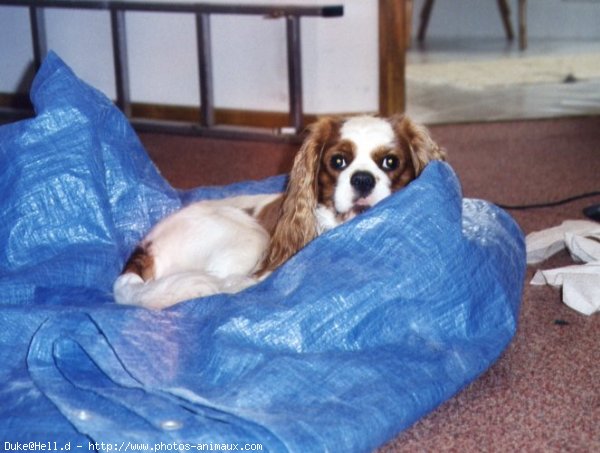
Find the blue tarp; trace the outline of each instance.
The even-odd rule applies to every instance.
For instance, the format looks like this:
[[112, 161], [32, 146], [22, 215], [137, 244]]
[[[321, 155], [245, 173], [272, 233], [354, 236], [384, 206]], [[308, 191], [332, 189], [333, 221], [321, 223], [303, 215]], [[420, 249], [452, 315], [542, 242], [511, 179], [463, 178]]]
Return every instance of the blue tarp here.
[[87, 451], [91, 441], [106, 451], [159, 444], [177, 450], [220, 444], [275, 452], [368, 451], [385, 442], [471, 382], [498, 358], [515, 333], [525, 267], [523, 234], [507, 213], [484, 201], [462, 198], [459, 183], [449, 164], [433, 162], [416, 181], [357, 218], [317, 238], [262, 283], [236, 295], [220, 295], [189, 301], [161, 313], [114, 304], [110, 287], [136, 242], [158, 219], [192, 200], [282, 190], [284, 177], [184, 192], [175, 190], [160, 176], [125, 118], [106, 97], [83, 82], [52, 52], [37, 75], [30, 92], [36, 111], [35, 118], [0, 127], [0, 437], [3, 446], [35, 441]]

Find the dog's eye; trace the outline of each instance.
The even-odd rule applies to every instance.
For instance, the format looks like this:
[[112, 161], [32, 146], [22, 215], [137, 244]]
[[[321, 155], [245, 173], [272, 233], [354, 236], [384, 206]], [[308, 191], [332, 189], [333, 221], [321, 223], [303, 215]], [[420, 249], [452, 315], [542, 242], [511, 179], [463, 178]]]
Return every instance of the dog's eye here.
[[399, 165], [399, 160], [397, 156], [391, 155], [387, 155], [389, 156], [384, 157], [381, 163], [381, 168], [385, 170], [386, 171], [391, 171], [397, 169]]
[[345, 157], [344, 156], [340, 154], [335, 154], [337, 155], [332, 156], [330, 162], [331, 167], [336, 170], [340, 170], [346, 167], [347, 166], [347, 162]]

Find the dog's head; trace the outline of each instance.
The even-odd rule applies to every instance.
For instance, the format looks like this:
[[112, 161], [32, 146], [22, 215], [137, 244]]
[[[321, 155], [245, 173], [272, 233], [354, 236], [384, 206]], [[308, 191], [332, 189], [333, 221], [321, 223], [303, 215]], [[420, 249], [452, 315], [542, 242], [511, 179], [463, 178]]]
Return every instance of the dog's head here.
[[320, 120], [309, 127], [309, 133], [294, 161], [280, 217], [275, 228], [263, 266], [264, 270], [272, 270], [280, 265], [320, 233], [354, 217], [406, 185], [417, 176], [432, 159], [444, 160], [445, 154], [433, 141], [424, 127], [416, 124], [406, 116], [399, 116], [387, 119], [371, 116], [359, 116], [345, 119], [328, 117]]

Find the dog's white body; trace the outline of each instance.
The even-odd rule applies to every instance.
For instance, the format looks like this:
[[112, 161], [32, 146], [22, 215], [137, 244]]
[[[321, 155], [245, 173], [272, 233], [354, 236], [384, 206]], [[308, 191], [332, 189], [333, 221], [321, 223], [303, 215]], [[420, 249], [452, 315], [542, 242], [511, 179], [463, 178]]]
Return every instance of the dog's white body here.
[[141, 300], [146, 308], [163, 308], [175, 302], [218, 293], [232, 293], [237, 292], [255, 283], [257, 279], [252, 277], [269, 243], [269, 233], [245, 210], [259, 208], [267, 205], [281, 194], [244, 196], [217, 200], [196, 202], [167, 217], [157, 224], [145, 238], [142, 244], [151, 247], [154, 258], [154, 278], [146, 282], [137, 274], [129, 272], [120, 275], [113, 287], [116, 300], [123, 304], [138, 305]]

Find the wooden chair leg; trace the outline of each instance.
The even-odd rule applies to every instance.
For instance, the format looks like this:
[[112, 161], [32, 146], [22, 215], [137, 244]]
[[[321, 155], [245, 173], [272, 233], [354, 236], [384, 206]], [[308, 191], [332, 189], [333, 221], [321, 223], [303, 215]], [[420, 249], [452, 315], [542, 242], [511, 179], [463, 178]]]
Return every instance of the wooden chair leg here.
[[431, 11], [435, 0], [426, 0], [425, 4], [424, 4], [420, 14], [420, 23], [418, 33], [418, 41], [423, 43], [427, 30], [428, 24], [430, 17]]
[[519, 46], [520, 50], [525, 50], [527, 47], [527, 0], [519, 0], [518, 6], [519, 8], [518, 12], [519, 32]]
[[507, 39], [513, 41], [514, 35], [510, 19], [510, 8], [508, 4], [507, 0], [497, 0], [497, 2], [507, 37]]

